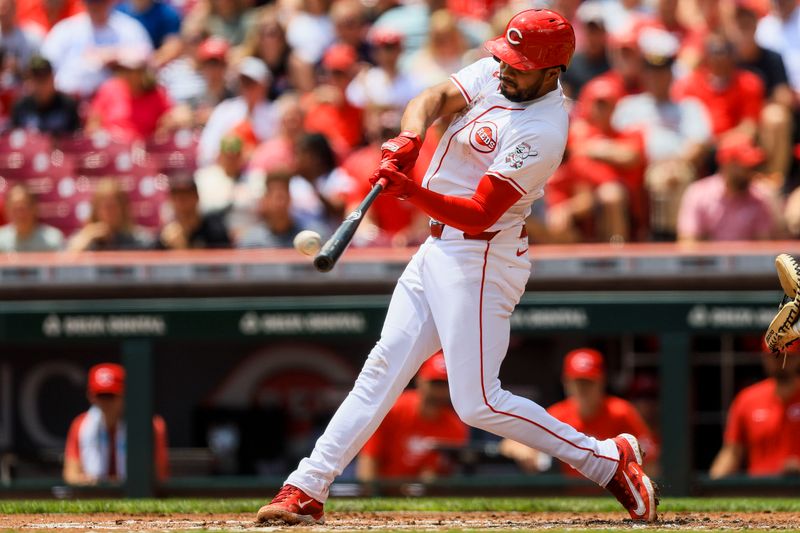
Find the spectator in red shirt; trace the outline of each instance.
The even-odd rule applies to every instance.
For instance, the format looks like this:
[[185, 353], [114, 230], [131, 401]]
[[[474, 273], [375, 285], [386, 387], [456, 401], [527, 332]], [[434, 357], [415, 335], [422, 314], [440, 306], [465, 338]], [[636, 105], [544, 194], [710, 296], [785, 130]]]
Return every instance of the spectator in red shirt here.
[[[567, 398], [550, 406], [547, 410], [550, 414], [580, 431], [599, 439], [611, 438], [621, 433], [629, 433], [637, 437], [647, 457], [649, 472], [657, 463], [658, 451], [649, 429], [633, 405], [624, 399], [609, 395], [605, 392], [606, 374], [603, 356], [600, 352], [589, 348], [579, 348], [568, 353], [565, 358], [562, 377]], [[517, 442], [506, 439], [500, 442], [500, 453], [514, 460], [526, 471], [534, 472], [549, 469], [551, 460], [548, 456]], [[562, 472], [568, 475], [581, 476], [574, 469], [565, 467]]]
[[634, 24], [620, 33], [609, 37], [608, 47], [611, 69], [595, 78], [605, 80], [614, 84], [621, 93], [620, 97], [638, 94], [643, 91], [642, 78], [642, 58], [638, 43], [640, 25]]
[[621, 132], [612, 127], [611, 120], [615, 107], [622, 94], [617, 84], [601, 77], [591, 81], [584, 87], [578, 103], [581, 116], [570, 127], [566, 161], [547, 185], [548, 227], [555, 238], [568, 242], [577, 240], [626, 241], [630, 238], [631, 214], [635, 220], [634, 225], [639, 228], [642, 214], [636, 210], [643, 204], [643, 161], [644, 145], [639, 131]]
[[436, 445], [458, 446], [466, 444], [468, 436], [468, 428], [459, 418], [451, 406], [444, 357], [440, 350], [422, 365], [416, 378], [416, 389], [403, 392], [373, 435], [364, 446], [358, 458], [356, 475], [361, 482], [369, 482], [379, 478], [421, 478], [427, 480], [450, 473], [451, 469], [444, 456], [436, 450]]
[[[102, 482], [114, 482], [126, 480], [126, 455], [127, 447], [124, 416], [125, 369], [121, 366], [110, 362], [93, 366], [89, 371], [88, 378], [87, 397], [91, 405], [90, 409], [76, 417], [70, 426], [64, 454], [63, 477], [66, 483], [74, 485], [92, 485]], [[165, 422], [157, 414], [153, 419], [155, 472], [158, 479], [163, 481], [169, 475], [168, 459], [167, 432]]]
[[171, 102], [164, 88], [157, 85], [155, 80], [148, 68], [148, 56], [137, 50], [128, 50], [120, 53], [116, 62], [119, 73], [101, 85], [91, 103], [86, 128], [89, 133], [100, 129], [108, 131], [111, 135], [123, 141], [147, 138], [154, 134], [159, 126], [162, 118], [172, 106]]
[[791, 474], [800, 474], [800, 356], [795, 344], [785, 361], [770, 354], [766, 347], [762, 360], [768, 378], [741, 390], [734, 399], [729, 410], [723, 445], [711, 467], [710, 475], [713, 479], [734, 475], [744, 467], [749, 476], [773, 476]]
[[337, 154], [344, 157], [362, 142], [363, 134], [363, 119], [362, 110], [349, 103], [345, 95], [345, 91], [357, 72], [357, 53], [351, 46], [344, 44], [334, 44], [328, 48], [323, 57], [320, 84], [304, 97], [303, 103], [306, 108], [305, 128], [307, 132], [322, 133], [330, 142]]
[[686, 190], [682, 199], [678, 215], [678, 237], [680, 241], [764, 240], [777, 237], [777, 223], [768, 199], [768, 191], [753, 182], [756, 172], [755, 168], [764, 161], [764, 153], [745, 135], [729, 135], [720, 144], [716, 154], [721, 172], [692, 183]]
[[704, 103], [709, 112], [714, 136], [718, 138], [734, 130], [752, 136], [756, 134], [761, 113], [764, 103], [764, 85], [760, 78], [751, 72], [736, 67], [733, 45], [724, 37], [714, 34], [705, 39], [705, 60], [701, 66], [677, 83], [675, 88], [676, 96], [680, 99], [691, 96], [696, 97]]

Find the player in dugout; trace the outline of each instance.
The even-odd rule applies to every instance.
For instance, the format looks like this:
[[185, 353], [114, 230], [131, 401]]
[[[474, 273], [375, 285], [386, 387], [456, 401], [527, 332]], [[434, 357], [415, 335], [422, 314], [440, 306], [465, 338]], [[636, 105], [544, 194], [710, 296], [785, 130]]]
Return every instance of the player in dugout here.
[[[91, 485], [124, 481], [126, 477], [126, 456], [127, 444], [124, 414], [125, 369], [121, 366], [113, 363], [102, 363], [92, 367], [88, 374], [87, 397], [92, 406], [73, 420], [68, 433], [64, 455], [63, 476], [65, 482], [72, 485]], [[155, 467], [157, 479], [162, 480], [168, 477], [168, 452], [166, 424], [157, 414], [153, 419]]]
[[[382, 144], [382, 160], [370, 182], [386, 184], [383, 193], [407, 200], [431, 217], [430, 235], [410, 261], [395, 287], [380, 339], [370, 353], [355, 384], [308, 457], [304, 458], [272, 501], [257, 512], [258, 522], [297, 523], [322, 523], [330, 485], [365, 444], [427, 357], [442, 348], [447, 365], [450, 395], [456, 413], [467, 424], [528, 445], [569, 464], [614, 495], [634, 520], [655, 521], [658, 502], [653, 484], [642, 468], [641, 448], [635, 436], [626, 433], [604, 441], [591, 437], [549, 415], [540, 405], [503, 389], [498, 375], [510, 341], [510, 317], [530, 278], [529, 245], [524, 225], [534, 200], [542, 197], [545, 184], [562, 160], [568, 133], [567, 103], [558, 78], [568, 66], [575, 49], [575, 33], [569, 21], [554, 11], [533, 8], [513, 15], [502, 35], [484, 44], [493, 57], [482, 58], [453, 74], [449, 80], [424, 90], [407, 105], [402, 118], [400, 135]], [[410, 177], [426, 132], [436, 119], [453, 116], [420, 183]]]
[[[606, 370], [603, 356], [599, 351], [589, 348], [578, 348], [568, 353], [564, 358], [562, 380], [567, 398], [550, 406], [547, 410], [554, 417], [572, 426], [577, 430], [600, 439], [611, 438], [621, 433], [628, 433], [636, 436], [648, 460], [647, 464], [650, 472], [654, 472], [657, 461], [658, 452], [650, 431], [643, 419], [631, 403], [623, 399], [606, 393]], [[534, 449], [509, 439], [503, 439], [499, 446], [499, 453], [515, 461], [526, 472], [537, 472], [549, 469], [552, 462], [550, 457]], [[567, 475], [578, 476], [578, 472], [572, 468], [563, 468], [562, 472]]]
[[464, 446], [468, 439], [468, 428], [458, 417], [451, 405], [448, 386], [445, 359], [441, 349], [422, 365], [417, 375], [415, 389], [407, 390], [402, 393], [381, 424], [362, 449], [357, 461], [356, 476], [361, 482], [371, 482], [377, 479], [400, 478], [418, 478], [428, 481], [451, 472], [453, 466], [442, 453], [436, 450], [437, 445]]
[[774, 357], [765, 346], [762, 361], [767, 378], [743, 389], [736, 395], [729, 409], [722, 447], [711, 466], [710, 477], [720, 478], [736, 474], [745, 469], [749, 476], [800, 475], [800, 394], [800, 344], [794, 344], [785, 350], [792, 356], [787, 357], [785, 365], [780, 357]]

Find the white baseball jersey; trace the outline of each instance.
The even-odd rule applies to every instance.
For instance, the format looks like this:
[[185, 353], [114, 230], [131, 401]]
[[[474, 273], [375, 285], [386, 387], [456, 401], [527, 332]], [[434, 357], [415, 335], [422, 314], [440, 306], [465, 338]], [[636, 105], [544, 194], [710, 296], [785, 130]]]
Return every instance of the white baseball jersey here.
[[467, 67], [452, 77], [468, 102], [467, 108], [454, 119], [440, 143], [422, 185], [431, 190], [453, 196], [472, 197], [481, 178], [488, 173], [511, 184], [523, 195], [490, 229], [503, 230], [488, 239], [465, 239], [463, 232], [455, 230], [427, 240], [411, 260], [395, 288], [379, 342], [373, 347], [353, 388], [308, 456], [286, 480], [321, 502], [327, 498], [330, 485], [366, 442], [425, 359], [441, 348], [445, 356], [452, 404], [463, 422], [516, 441], [563, 460], [603, 487], [612, 478], [620, 458], [613, 440], [597, 440], [552, 417], [538, 404], [502, 389], [498, 374], [509, 343], [511, 313], [524, 291], [530, 275], [527, 238], [519, 230], [534, 200], [542, 195], [545, 182], [560, 163], [566, 143], [568, 120], [560, 87], [533, 102], [519, 103], [509, 101], [498, 91], [497, 63], [487, 58]]
[[459, 89], [468, 103], [466, 109], [456, 116], [441, 139], [422, 184], [426, 188], [443, 194], [471, 198], [484, 174], [489, 174], [510, 183], [523, 196], [487, 230], [500, 230], [521, 225], [530, 213], [531, 203], [542, 196], [545, 183], [561, 162], [568, 137], [568, 115], [565, 105], [565, 98], [560, 87], [536, 100], [528, 102], [511, 102], [499, 92], [499, 65], [493, 58], [484, 58], [451, 75], [451, 80]]

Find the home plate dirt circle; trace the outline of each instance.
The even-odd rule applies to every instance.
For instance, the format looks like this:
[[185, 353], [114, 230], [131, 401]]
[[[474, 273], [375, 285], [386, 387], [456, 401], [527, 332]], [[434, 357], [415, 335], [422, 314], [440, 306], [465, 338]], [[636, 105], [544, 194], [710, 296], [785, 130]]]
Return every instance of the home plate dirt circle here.
[[[645, 525], [626, 520], [619, 513], [575, 513], [553, 512], [529, 513], [455, 512], [371, 512], [367, 513], [329, 513], [325, 524], [320, 526], [302, 527], [302, 531], [349, 531], [387, 529], [441, 531], [452, 529], [491, 529], [495, 530], [542, 529], [603, 529], [636, 526], [637, 530]], [[64, 514], [8, 515], [0, 517], [0, 529], [56, 530], [60, 532], [83, 531], [163, 531], [182, 530], [281, 531], [298, 529], [268, 524], [256, 524], [253, 520], [254, 514], [163, 514], [129, 515], [99, 513], [95, 514]], [[737, 512], [711, 513], [668, 513], [663, 514], [656, 528], [673, 530], [744, 529], [784, 530], [800, 528], [800, 518], [796, 513], [782, 512], [745, 513]]]

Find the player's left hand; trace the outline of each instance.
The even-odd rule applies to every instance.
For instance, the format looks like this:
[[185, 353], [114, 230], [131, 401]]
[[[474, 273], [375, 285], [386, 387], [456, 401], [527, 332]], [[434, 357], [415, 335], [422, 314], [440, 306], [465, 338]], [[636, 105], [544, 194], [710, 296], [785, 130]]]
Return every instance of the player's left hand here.
[[393, 163], [395, 167], [405, 174], [411, 173], [417, 160], [422, 143], [422, 139], [418, 134], [408, 131], [403, 131], [398, 136], [384, 142], [381, 146], [381, 163], [386, 162]]
[[398, 170], [394, 164], [387, 162], [382, 162], [375, 171], [369, 181], [373, 186], [382, 178], [387, 179], [387, 184], [384, 189], [384, 192], [400, 199], [406, 199], [413, 193], [415, 182], [404, 173]]

